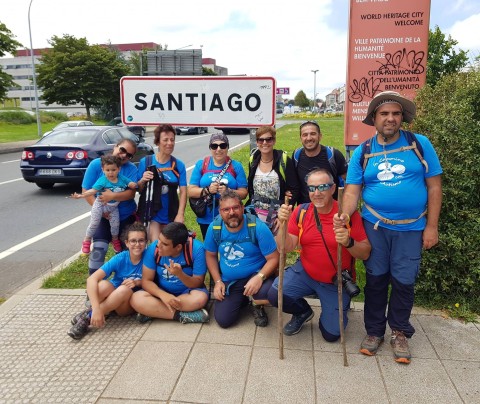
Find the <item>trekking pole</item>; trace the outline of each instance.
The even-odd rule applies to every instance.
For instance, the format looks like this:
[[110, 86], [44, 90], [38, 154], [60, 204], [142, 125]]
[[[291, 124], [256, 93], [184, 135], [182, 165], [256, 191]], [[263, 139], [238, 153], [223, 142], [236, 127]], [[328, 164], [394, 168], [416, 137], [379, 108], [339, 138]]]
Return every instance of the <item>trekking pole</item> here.
[[[283, 283], [285, 263], [286, 260], [285, 255], [285, 244], [287, 229], [287, 221], [283, 222], [285, 223], [281, 223], [279, 230], [280, 234], [279, 243], [279, 252], [280, 254], [279, 261], [278, 302], [277, 320], [278, 324], [279, 342], [279, 358], [284, 359], [283, 332]], [[289, 205], [289, 197], [285, 195], [285, 205]]]
[[[344, 366], [348, 367], [348, 362], [347, 358], [345, 338], [344, 333], [343, 310], [343, 293], [342, 270], [342, 246], [339, 242], [337, 248], [337, 285], [338, 297], [339, 317], [340, 339], [342, 347], [343, 352]], [[343, 187], [338, 187], [338, 214], [340, 218], [342, 211], [342, 207]]]

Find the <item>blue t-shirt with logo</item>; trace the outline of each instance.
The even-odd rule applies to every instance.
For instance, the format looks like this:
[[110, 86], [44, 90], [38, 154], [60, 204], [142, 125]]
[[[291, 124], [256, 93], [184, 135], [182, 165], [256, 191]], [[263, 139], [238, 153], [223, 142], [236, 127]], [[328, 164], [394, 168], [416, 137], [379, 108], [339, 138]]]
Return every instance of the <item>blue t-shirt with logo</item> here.
[[192, 252], [193, 267], [186, 266], [186, 260], [182, 249], [180, 255], [176, 257], [166, 256], [168, 257], [161, 256], [158, 265], [155, 259], [155, 250], [159, 241], [157, 240], [150, 245], [147, 250], [144, 259], [144, 265], [148, 270], [157, 271], [158, 286], [165, 291], [172, 294], [177, 295], [184, 293], [187, 288], [179, 278], [171, 274], [164, 266], [165, 264], [169, 267], [171, 259], [174, 263], [179, 263], [182, 267], [183, 272], [189, 276], [201, 276], [206, 274], [207, 269], [203, 245], [199, 240], [193, 239]]
[[247, 218], [245, 214], [242, 227], [237, 233], [229, 232], [222, 220], [222, 225], [219, 246], [216, 242], [214, 236], [213, 224], [210, 225], [207, 231], [204, 244], [204, 250], [219, 254], [219, 263], [222, 280], [227, 282], [246, 278], [260, 271], [266, 262], [265, 256], [272, 254], [277, 248], [275, 240], [269, 228], [260, 220], [256, 220], [256, 225], [255, 227], [257, 244], [253, 244], [250, 239], [247, 227]]
[[[203, 160], [204, 159], [197, 161], [190, 177], [190, 185], [195, 185], [201, 188], [209, 187], [214, 179], [215, 179], [225, 166], [226, 163], [221, 166], [215, 166], [213, 158], [209, 158], [209, 163], [207, 167], [207, 171], [202, 174]], [[232, 160], [231, 165], [236, 176], [233, 176], [229, 168], [222, 177], [223, 182], [231, 189], [235, 190], [239, 188], [247, 188], [248, 184], [243, 166], [238, 161]], [[197, 222], [200, 224], [208, 224], [212, 222], [214, 217], [215, 217], [219, 214], [218, 205], [219, 194], [216, 194], [215, 206], [211, 206], [207, 207], [207, 214], [202, 218], [197, 218]]]
[[142, 278], [142, 274], [143, 260], [145, 256], [145, 252], [143, 253], [142, 258], [138, 264], [134, 264], [131, 262], [129, 250], [120, 253], [114, 256], [107, 262], [102, 265], [100, 269], [104, 271], [106, 275], [105, 279], [109, 278], [113, 272], [113, 277], [109, 280], [115, 288], [118, 288], [124, 280], [129, 279], [138, 280]]
[[[350, 161], [346, 179], [346, 183], [360, 185], [364, 184], [362, 194], [363, 201], [374, 209], [381, 216], [392, 220], [411, 219], [418, 218], [427, 207], [427, 194], [426, 179], [441, 174], [442, 170], [438, 157], [430, 141], [423, 135], [415, 134], [423, 149], [424, 158], [428, 164], [428, 173], [413, 150], [400, 151], [385, 155], [381, 154], [370, 158], [364, 173], [360, 162], [362, 151], [362, 146], [356, 148]], [[426, 224], [426, 216], [412, 223], [392, 225], [380, 222], [379, 226], [398, 231], [420, 231], [424, 229]], [[397, 149], [403, 146], [408, 146], [408, 142], [402, 130], [401, 135], [397, 141], [392, 144], [385, 145], [385, 151]], [[364, 205], [362, 211], [362, 218], [374, 224], [379, 221]], [[379, 144], [376, 135], [371, 141], [371, 153], [383, 152], [383, 145]]]
[[[95, 183], [92, 188], [101, 192], [106, 189], [116, 193], [122, 192], [128, 189], [128, 185], [131, 181], [126, 177], [120, 174], [119, 174], [117, 178], [117, 182], [113, 183], [104, 175], [98, 179]], [[114, 200], [110, 200], [107, 205], [117, 205], [120, 203]]]

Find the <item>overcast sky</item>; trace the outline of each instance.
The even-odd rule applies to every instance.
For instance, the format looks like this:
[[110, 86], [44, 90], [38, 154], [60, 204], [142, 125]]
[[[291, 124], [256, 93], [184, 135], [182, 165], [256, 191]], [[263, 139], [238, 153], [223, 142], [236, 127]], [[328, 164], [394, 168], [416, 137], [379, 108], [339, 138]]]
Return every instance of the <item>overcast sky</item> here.
[[[309, 98], [313, 97], [313, 70], [317, 70], [317, 92], [319, 98], [324, 98], [332, 89], [345, 83], [346, 67], [348, 12], [349, 0], [244, 0], [240, 1], [222, 0], [197, 0], [169, 1], [147, 0], [33, 0], [30, 13], [33, 48], [49, 47], [48, 41], [53, 36], [73, 35], [77, 38], [85, 37], [90, 44], [112, 43], [154, 42], [175, 49], [189, 45], [193, 48], [202, 48], [204, 57], [215, 58], [218, 65], [228, 68], [229, 74], [239, 74], [273, 76], [277, 81], [277, 87], [289, 87], [292, 98], [300, 90], [304, 90]], [[470, 50], [470, 56], [478, 56], [480, 52], [480, 0], [431, 0], [430, 27], [439, 26], [442, 31], [457, 40], [461, 49]], [[24, 46], [29, 48], [28, 9], [31, 0], [10, 0], [8, 8], [3, 5], [0, 19]], [[415, 4], [417, 0], [401, 0]]]

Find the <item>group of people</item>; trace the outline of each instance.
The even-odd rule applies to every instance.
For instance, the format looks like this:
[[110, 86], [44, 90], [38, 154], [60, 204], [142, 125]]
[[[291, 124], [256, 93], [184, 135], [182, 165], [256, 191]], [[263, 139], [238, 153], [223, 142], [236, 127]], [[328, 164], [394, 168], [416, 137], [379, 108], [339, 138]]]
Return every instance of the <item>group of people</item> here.
[[[356, 148], [348, 165], [339, 150], [321, 144], [322, 133], [317, 122], [309, 121], [300, 125], [301, 146], [290, 155], [275, 148], [276, 132], [274, 127], [259, 127], [256, 133], [257, 147], [250, 155], [248, 177], [241, 164], [228, 156], [229, 138], [221, 133], [212, 134], [209, 143], [210, 155], [197, 162], [187, 187], [185, 164], [173, 156], [176, 132], [171, 125], [159, 125], [153, 133], [158, 152], [141, 160], [138, 171], [130, 161], [136, 151], [135, 143], [124, 140], [114, 147], [112, 161], [95, 160], [88, 167], [79, 197], [85, 197], [95, 211], [81, 250], [89, 256], [89, 277], [86, 284], [90, 307], [74, 316], [68, 335], [77, 339], [86, 334], [91, 326], [102, 327], [108, 312], [115, 311], [120, 315], [136, 314], [140, 323], [156, 318], [177, 320], [182, 323], [209, 322], [209, 314], [205, 308], [210, 296], [204, 281], [208, 270], [215, 300], [213, 314], [220, 327], [228, 328], [237, 322], [244, 306], [251, 306], [256, 326], [265, 326], [269, 323], [263, 305], [278, 306], [279, 227], [286, 223], [285, 252], [301, 249], [298, 260], [286, 269], [283, 286], [283, 311], [293, 315], [282, 331], [286, 335], [296, 335], [315, 314], [304, 296], [316, 295], [322, 304], [318, 330], [326, 341], [335, 342], [340, 336], [337, 278], [337, 249], [341, 248], [343, 295], [343, 325], [347, 327], [350, 299], [359, 292], [355, 282], [355, 259], [364, 260], [366, 272], [364, 323], [367, 332], [359, 351], [374, 356], [384, 339], [387, 322], [392, 331], [390, 340], [395, 360], [400, 363], [410, 363], [411, 355], [407, 340], [415, 331], [409, 320], [414, 300], [414, 284], [419, 271], [422, 248], [427, 249], [438, 243], [438, 223], [442, 199], [441, 178], [442, 170], [436, 153], [427, 137], [401, 129], [402, 122], [410, 123], [415, 118], [415, 104], [397, 93], [388, 91], [377, 94], [371, 101], [364, 123], [377, 129], [374, 136]], [[203, 198], [209, 203], [197, 220], [203, 237], [203, 244], [191, 234], [183, 223], [187, 198]], [[123, 250], [104, 264], [109, 242], [118, 246], [118, 230], [123, 231]], [[337, 201], [338, 187], [346, 183], [341, 206]], [[133, 198], [138, 190], [141, 194], [138, 211]], [[361, 214], [356, 211], [360, 197], [363, 201]], [[112, 214], [111, 205], [117, 205], [118, 213]], [[136, 221], [139, 214], [144, 224]]]

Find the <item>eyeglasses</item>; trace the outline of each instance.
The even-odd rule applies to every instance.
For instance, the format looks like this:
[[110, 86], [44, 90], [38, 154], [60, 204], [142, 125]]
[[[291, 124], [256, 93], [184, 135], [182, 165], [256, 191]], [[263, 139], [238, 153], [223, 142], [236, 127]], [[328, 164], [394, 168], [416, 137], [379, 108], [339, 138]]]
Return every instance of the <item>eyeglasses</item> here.
[[223, 213], [228, 214], [229, 212], [233, 210], [235, 212], [239, 212], [241, 210], [242, 206], [240, 205], [236, 205], [231, 207], [218, 209]]
[[257, 139], [257, 143], [272, 143], [274, 139], [274, 137], [268, 137], [266, 138], [259, 138]]
[[145, 244], [146, 243], [146, 239], [130, 239], [132, 240], [128, 240], [128, 244], [129, 243], [133, 245], [141, 244]]
[[329, 183], [327, 184], [321, 184], [314, 186], [316, 185], [307, 185], [309, 192], [313, 193], [317, 190], [320, 192], [322, 192], [330, 189], [334, 184], [333, 183]]
[[300, 131], [304, 126], [309, 125], [313, 125], [317, 127], [320, 133], [320, 127], [318, 123], [314, 121], [305, 121], [307, 122], [303, 122], [300, 126]]
[[227, 143], [222, 143], [218, 144], [214, 143], [212, 144], [210, 144], [209, 148], [212, 150], [217, 150], [220, 146], [220, 149], [224, 150], [227, 149], [228, 146]]
[[123, 146], [118, 146], [119, 148], [119, 152], [122, 154], [126, 155], [127, 158], [131, 160], [131, 158], [132, 160], [134, 156], [133, 154], [128, 152]]

